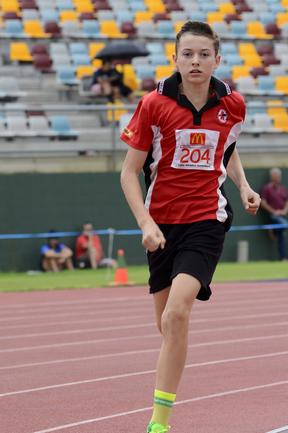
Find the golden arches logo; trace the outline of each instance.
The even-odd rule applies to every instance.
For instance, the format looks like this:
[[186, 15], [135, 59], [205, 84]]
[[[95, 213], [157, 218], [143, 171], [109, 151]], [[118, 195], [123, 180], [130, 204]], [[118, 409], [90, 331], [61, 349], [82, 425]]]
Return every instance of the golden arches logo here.
[[196, 133], [191, 133], [190, 138], [190, 144], [193, 145], [204, 145], [206, 140], [206, 135], [207, 134], [198, 132]]

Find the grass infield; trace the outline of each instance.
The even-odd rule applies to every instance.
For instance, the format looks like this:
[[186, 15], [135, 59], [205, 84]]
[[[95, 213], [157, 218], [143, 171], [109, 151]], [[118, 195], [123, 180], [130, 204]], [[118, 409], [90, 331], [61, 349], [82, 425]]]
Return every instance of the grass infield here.
[[[64, 271], [56, 274], [54, 273], [0, 273], [0, 291], [3, 292], [39, 290], [48, 290], [84, 288], [93, 288], [109, 286], [109, 284], [114, 278], [114, 270], [108, 269], [99, 269], [97, 270], [86, 270]], [[213, 282], [229, 282], [244, 281], [275, 280], [288, 279], [288, 262], [249, 262], [247, 263], [220, 263], [215, 273]], [[129, 279], [137, 285], [147, 285], [148, 273], [147, 266], [129, 266], [128, 271]]]

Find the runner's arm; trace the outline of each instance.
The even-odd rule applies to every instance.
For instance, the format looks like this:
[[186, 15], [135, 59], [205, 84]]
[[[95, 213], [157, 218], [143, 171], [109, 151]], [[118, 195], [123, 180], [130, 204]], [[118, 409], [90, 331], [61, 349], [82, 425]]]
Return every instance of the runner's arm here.
[[253, 190], [250, 186], [246, 178], [245, 174], [238, 152], [236, 148], [235, 148], [232, 154], [228, 163], [227, 169], [227, 173], [239, 190], [242, 202], [245, 209], [249, 214], [254, 215], [256, 214], [260, 205], [261, 199], [258, 193]]
[[165, 239], [161, 231], [150, 215], [144, 204], [143, 195], [139, 179], [139, 176], [145, 162], [147, 156], [147, 152], [141, 151], [130, 147], [127, 152], [123, 165], [121, 173], [121, 185], [127, 201], [136, 220], [138, 225], [142, 231], [143, 234], [142, 241], [143, 246], [150, 251], [156, 251], [159, 247], [164, 248], [165, 243]]

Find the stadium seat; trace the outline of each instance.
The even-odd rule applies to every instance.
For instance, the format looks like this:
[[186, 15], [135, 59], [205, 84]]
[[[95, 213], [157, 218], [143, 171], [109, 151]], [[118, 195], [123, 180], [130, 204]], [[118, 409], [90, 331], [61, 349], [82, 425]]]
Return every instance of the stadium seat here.
[[156, 27], [157, 34], [163, 37], [172, 38], [175, 36], [174, 27], [172, 21], [162, 20], [160, 21], [158, 21]]
[[6, 117], [6, 122], [8, 131], [14, 133], [14, 136], [25, 137], [35, 137], [36, 133], [30, 129], [25, 115], [17, 115], [13, 116]]
[[122, 34], [119, 29], [116, 22], [113, 20], [110, 20], [106, 21], [101, 21], [100, 24], [100, 33], [103, 37], [104, 36], [111, 38], [124, 38], [128, 36], [123, 34]]
[[155, 78], [157, 82], [163, 78], [170, 77], [168, 76], [172, 75], [175, 70], [175, 66], [173, 65], [160, 65], [155, 67]]
[[252, 95], [257, 93], [257, 88], [255, 79], [249, 75], [250, 76], [243, 77], [239, 77], [237, 81], [237, 90], [241, 93], [246, 94], [250, 94]]
[[24, 36], [23, 30], [23, 26], [22, 21], [21, 21], [17, 19], [7, 19], [4, 24], [4, 31], [6, 35], [13, 38], [22, 37]]
[[136, 10], [134, 14], [134, 23], [136, 24], [140, 23], [144, 21], [149, 21], [149, 22], [153, 20], [153, 13], [149, 11], [142, 11]]
[[73, 11], [74, 9], [74, 5], [72, 1], [73, 0], [57, 0], [56, 5], [57, 3], [57, 8], [61, 11], [69, 11], [69, 10]]
[[86, 53], [81, 54], [77, 53], [72, 53], [71, 56], [72, 63], [77, 66], [90, 65], [91, 65], [90, 57], [89, 57], [88, 53], [84, 54]]
[[32, 62], [32, 58], [28, 44], [24, 42], [12, 42], [10, 45], [10, 61], [13, 62]]
[[258, 132], [275, 132], [273, 125], [273, 123], [271, 117], [266, 113], [257, 113], [253, 115], [254, 121], [254, 127], [260, 131]]
[[70, 37], [80, 37], [81, 35], [80, 23], [77, 21], [65, 21], [61, 23], [62, 32], [63, 36]]
[[3, 102], [8, 102], [17, 101], [20, 97], [25, 96], [26, 96], [26, 93], [20, 90], [19, 86], [18, 81], [16, 78], [10, 77], [0, 77], [0, 100]]
[[61, 10], [60, 13], [60, 22], [62, 23], [66, 21], [78, 21], [78, 13], [73, 10]]
[[77, 54], [83, 54], [88, 55], [88, 49], [86, 44], [82, 42], [71, 42], [69, 45], [70, 54], [72, 55]]
[[51, 129], [56, 133], [57, 133], [59, 139], [77, 139], [79, 135], [80, 134], [76, 131], [71, 129], [70, 123], [68, 119], [66, 117], [62, 116], [52, 116], [51, 118], [50, 116]]
[[33, 133], [38, 137], [53, 137], [58, 134], [55, 134], [50, 128], [46, 116], [40, 115], [30, 116], [28, 119], [28, 123], [32, 132]]
[[267, 113], [268, 113], [270, 117], [274, 118], [274, 116], [286, 114], [286, 109], [282, 100], [268, 100], [267, 103]]
[[91, 59], [94, 59], [96, 55], [99, 51], [105, 47], [105, 43], [103, 42], [92, 42], [89, 44], [88, 51], [89, 55]]
[[62, 31], [57, 22], [51, 21], [49, 21], [44, 23], [44, 32], [53, 38], [56, 38], [61, 36]]
[[24, 22], [24, 34], [25, 32], [27, 36], [34, 38], [49, 38], [49, 35], [44, 32], [42, 26], [41, 22], [38, 20], [29, 20]]
[[34, 56], [33, 54], [33, 64], [36, 70], [38, 70], [43, 73], [51, 72], [52, 68], [52, 60], [48, 54], [42, 53], [37, 54], [37, 52]]
[[94, 72], [95, 68], [93, 66], [85, 65], [83, 66], [78, 66], [76, 69], [76, 76], [78, 80], [80, 80], [85, 76], [92, 76]]
[[56, 67], [56, 77], [58, 84], [66, 86], [75, 86], [79, 84], [79, 82], [75, 74], [75, 67], [67, 65], [68, 66], [64, 66]]
[[247, 35], [247, 25], [245, 22], [239, 21], [232, 21], [230, 24], [230, 28], [231, 32], [234, 37], [245, 38], [245, 35]]
[[99, 25], [98, 21], [94, 20], [83, 20], [82, 23], [82, 31], [83, 35], [89, 38], [96, 38], [100, 36], [99, 29]]
[[288, 116], [286, 112], [285, 114], [281, 114], [275, 115], [273, 117], [274, 123], [274, 127], [283, 131], [284, 132], [288, 132]]
[[149, 78], [154, 79], [155, 73], [155, 66], [151, 65], [137, 65], [139, 66], [135, 66], [135, 71], [138, 79], [142, 80], [145, 78]]
[[271, 94], [275, 94], [275, 85], [273, 77], [269, 76], [259, 76], [257, 80], [258, 82], [258, 90], [263, 94], [267, 94], [265, 95]]
[[288, 77], [287, 75], [285, 76], [279, 76], [275, 78], [275, 87], [277, 91], [283, 93], [283, 94], [288, 95]]
[[41, 12], [41, 16], [43, 24], [44, 23], [53, 21], [56, 22], [59, 20], [59, 14], [58, 10], [54, 9], [43, 9]]
[[273, 37], [272, 36], [267, 34], [263, 25], [260, 21], [252, 21], [247, 23], [247, 34], [252, 37], [262, 39], [270, 39]]
[[233, 81], [237, 81], [237, 79], [241, 77], [248, 76], [250, 75], [250, 67], [243, 65], [234, 65], [236, 66], [232, 66], [232, 79]]

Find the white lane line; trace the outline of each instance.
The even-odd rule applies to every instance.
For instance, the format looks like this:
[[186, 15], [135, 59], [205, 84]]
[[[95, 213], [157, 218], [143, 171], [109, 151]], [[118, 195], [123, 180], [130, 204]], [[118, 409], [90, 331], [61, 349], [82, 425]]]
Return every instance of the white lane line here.
[[275, 429], [268, 432], [266, 433], [277, 433], [284, 432], [288, 432], [288, 425], [286, 425], [286, 426]]
[[[110, 331], [117, 330], [134, 329], [146, 327], [150, 327], [155, 326], [153, 322], [149, 321], [143, 323], [127, 325], [120, 325], [113, 326], [81, 329], [51, 332], [24, 334], [5, 336], [0, 336], [0, 340], [6, 340], [21, 338], [27, 338], [47, 336], [68, 335], [77, 333]], [[222, 315], [219, 317], [208, 317], [196, 319], [192, 317], [191, 324], [199, 323], [203, 323], [219, 321], [227, 321], [247, 319], [253, 319], [283, 316], [283, 315], [288, 317], [288, 312], [286, 308], [284, 312], [270, 313], [257, 314], [241, 315], [236, 315], [224, 317]]]
[[[96, 304], [96, 307], [100, 303], [122, 302], [131, 302], [141, 300], [147, 300], [147, 293], [146, 295], [131, 297], [124, 296], [118, 297], [114, 297], [111, 293], [111, 296], [106, 298], [97, 298], [98, 293], [94, 292], [95, 296], [92, 298], [87, 300], [83, 300], [84, 293], [82, 289], [78, 290], [79, 296], [79, 300], [64, 301], [46, 302], [25, 303], [21, 303], [15, 304], [13, 303], [3, 306], [4, 311], [8, 308], [15, 309], [29, 307], [29, 308], [34, 307], [45, 306], [43, 307], [52, 306], [58, 306], [60, 307], [68, 305], [75, 305], [77, 306], [83, 304]], [[71, 294], [70, 290], [67, 291]], [[53, 296], [53, 294], [50, 295]]]
[[[114, 297], [113, 292], [110, 297], [102, 298], [96, 298], [99, 294], [98, 290], [109, 290], [109, 288], [95, 288], [94, 297], [87, 300], [83, 300], [83, 296], [87, 295], [87, 292], [83, 294], [83, 289], [73, 290], [73, 294], [79, 294], [79, 299], [68, 301], [55, 301], [33, 302], [26, 302], [15, 304], [12, 299], [10, 303], [4, 304], [3, 301], [5, 295], [0, 293], [0, 299], [2, 302], [2, 308], [5, 312], [9, 308], [16, 310], [19, 308], [29, 308], [38, 307], [74, 305], [89, 304], [94, 304], [99, 305], [99, 303], [124, 302], [131, 302], [141, 300], [149, 300], [146, 285], [141, 286], [137, 286], [137, 289], [133, 291], [133, 296], [128, 296]], [[274, 291], [274, 295], [276, 290], [280, 291], [287, 286], [287, 282], [279, 280], [280, 281], [259, 281], [255, 282], [251, 281], [243, 282], [218, 282], [213, 284], [215, 293], [218, 289], [220, 294], [227, 293], [235, 295], [235, 288], [238, 290], [249, 289], [249, 297], [253, 294], [260, 294], [259, 284], [261, 287], [261, 298], [266, 297], [271, 299], [271, 286], [275, 284]], [[144, 290], [145, 295], [137, 295], [137, 290]], [[64, 296], [67, 292], [71, 293], [68, 289], [62, 292]], [[13, 297], [19, 294], [10, 294], [11, 297]], [[217, 288], [221, 287], [221, 291]], [[50, 296], [54, 296], [53, 292]], [[92, 292], [93, 289], [88, 289]], [[233, 286], [233, 293], [231, 289]]]
[[[69, 382], [28, 389], [19, 390], [0, 394], [0, 398], [17, 395], [24, 394], [32, 393], [42, 391], [80, 385], [113, 380], [145, 375], [154, 373], [157, 371], [154, 369], [152, 370], [148, 370], [133, 372], [126, 373], [110, 376], [106, 376], [93, 379], [88, 379], [79, 381]], [[288, 350], [283, 352], [279, 352], [269, 353], [264, 354], [233, 358], [229, 358], [220, 360], [210, 361], [198, 363], [186, 364], [185, 369], [197, 367], [201, 367], [221, 364], [233, 362], [246, 361], [258, 359], [268, 358], [288, 355]]]
[[[145, 349], [122, 352], [117, 352], [99, 355], [95, 355], [86, 357], [69, 358], [35, 363], [28, 363], [24, 364], [12, 365], [0, 367], [0, 370], [6, 370], [38, 366], [59, 364], [68, 362], [79, 362], [98, 359], [105, 359], [107, 358], [118, 357], [136, 355], [147, 353], [152, 353], [159, 352], [159, 347], [155, 348]], [[187, 345], [189, 349], [196, 347], [200, 347], [231, 344], [255, 341], [260, 341], [278, 338], [284, 338], [288, 337], [288, 334], [277, 334], [277, 335], [253, 337], [237, 339], [227, 340], [222, 340], [210, 342], [196, 343]]]
[[[174, 405], [182, 405], [209, 399], [218, 398], [224, 397], [241, 393], [254, 391], [273, 387], [286, 385], [288, 384], [288, 380], [276, 382], [253, 386], [244, 388], [240, 388], [232, 390], [196, 397], [193, 398], [175, 402]], [[68, 428], [77, 427], [81, 425], [93, 424], [98, 422], [112, 419], [130, 415], [142, 412], [150, 411], [153, 408], [151, 407], [144, 407], [137, 409], [129, 411], [117, 413], [92, 419], [88, 419], [68, 424], [58, 426], [42, 430], [35, 431], [32, 433], [50, 433], [61, 430], [64, 430]]]
[[[83, 340], [71, 342], [50, 344], [34, 346], [18, 347], [17, 348], [1, 349], [0, 353], [8, 353], [26, 351], [43, 349], [60, 347], [75, 346], [86, 344], [107, 343], [107, 342], [122, 341], [137, 339], [152, 338], [160, 337], [160, 333], [151, 333], [153, 334], [136, 335], [132, 335], [121, 337], [117, 337], [105, 338], [93, 340]], [[190, 334], [207, 333], [229, 330], [238, 330], [260, 328], [266, 327], [281, 326], [286, 325], [288, 322], [278, 322], [274, 323], [264, 324], [249, 325], [245, 325], [222, 327], [215, 327], [207, 329], [193, 330], [188, 331]]]
[[[0, 331], [9, 329], [13, 329], [34, 328], [37, 324], [37, 328], [42, 327], [52, 326], [59, 325], [69, 325], [83, 323], [95, 323], [103, 321], [108, 321], [110, 322], [117, 319], [122, 320], [127, 320], [127, 314], [124, 316], [110, 317], [94, 319], [88, 319], [60, 321], [51, 321], [53, 322], [48, 324], [46, 320], [45, 323], [37, 323], [10, 325], [1, 325]], [[213, 316], [215, 312], [217, 313], [226, 313], [228, 308], [222, 308], [222, 303], [220, 307], [212, 306]], [[282, 300], [277, 298], [277, 302], [274, 303], [269, 301], [268, 309], [271, 310], [271, 306], [277, 308]], [[236, 306], [243, 304], [244, 309], [244, 305], [248, 304], [251, 309], [251, 302], [246, 300], [237, 302]], [[201, 310], [201, 316], [206, 314], [211, 318], [211, 309], [207, 310]], [[260, 299], [254, 309], [263, 309], [263, 305], [258, 305], [262, 303]], [[196, 307], [197, 314], [200, 314], [200, 307], [195, 305], [194, 308]], [[230, 315], [237, 309], [233, 309], [232, 312], [230, 308], [229, 309]], [[232, 306], [236, 304], [235, 303], [229, 303], [228, 306]], [[138, 315], [132, 317], [140, 317], [143, 315]], [[138, 309], [133, 309], [134, 314], [137, 310]], [[285, 301], [287, 297], [285, 297], [282, 301]], [[237, 310], [242, 309], [240, 306]], [[97, 312], [95, 312], [95, 316], [97, 316]], [[143, 317], [148, 315], [146, 313]], [[283, 305], [284, 302], [280, 304]], [[29, 316], [30, 320], [32, 318]], [[138, 311], [141, 312], [141, 309]], [[194, 312], [195, 315], [195, 309]], [[128, 317], [131, 318], [131, 316]], [[193, 315], [192, 318], [193, 321]]]
[[[95, 309], [91, 311], [79, 311], [78, 309], [66, 312], [66, 310], [51, 313], [51, 308], [50, 310], [50, 314], [44, 314], [40, 310], [33, 311], [33, 314], [19, 316], [19, 311], [16, 316], [7, 315], [0, 318], [0, 322], [7, 322], [12, 321], [12, 322], [24, 320], [37, 320], [38, 318], [42, 319], [53, 318], [53, 323], [55, 317], [71, 316], [92, 315], [107, 314], [116, 315], [116, 313], [130, 313], [133, 308], [133, 313], [137, 312], [150, 311], [152, 302], [147, 303], [143, 308], [143, 302], [139, 308], [139, 304], [137, 301], [137, 307], [129, 304], [129, 308], [119, 308], [116, 306], [110, 305], [109, 309], [102, 309], [99, 311]], [[238, 307], [242, 305], [248, 305], [252, 309], [251, 299], [247, 300], [243, 300], [231, 302], [221, 303], [219, 307], [212, 305], [214, 311], [219, 312], [228, 310], [224, 307], [234, 306]], [[279, 306], [279, 302], [282, 306], [287, 299], [287, 296], [283, 297], [277, 297], [277, 300], [273, 302], [271, 299], [262, 299], [257, 301], [256, 309], [260, 309], [267, 304], [268, 308], [274, 306], [277, 308]], [[211, 309], [202, 309], [201, 314], [209, 313], [211, 316]], [[198, 302], [194, 308], [197, 312], [201, 307]], [[1, 329], [10, 327], [8, 325], [3, 325]], [[36, 325], [31, 323], [27, 326], [34, 326]], [[20, 323], [18, 327], [23, 326]], [[17, 327], [17, 325], [13, 325], [13, 327]]]

